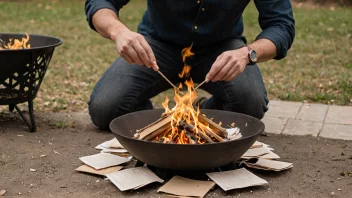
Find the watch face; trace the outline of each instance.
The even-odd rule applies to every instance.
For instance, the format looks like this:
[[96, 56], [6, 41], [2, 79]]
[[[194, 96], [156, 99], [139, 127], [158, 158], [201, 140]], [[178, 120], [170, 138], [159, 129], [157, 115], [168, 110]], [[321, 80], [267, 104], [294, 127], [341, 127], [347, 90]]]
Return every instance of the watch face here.
[[250, 57], [253, 62], [256, 62], [257, 60], [257, 55], [255, 51], [253, 51], [250, 53]]

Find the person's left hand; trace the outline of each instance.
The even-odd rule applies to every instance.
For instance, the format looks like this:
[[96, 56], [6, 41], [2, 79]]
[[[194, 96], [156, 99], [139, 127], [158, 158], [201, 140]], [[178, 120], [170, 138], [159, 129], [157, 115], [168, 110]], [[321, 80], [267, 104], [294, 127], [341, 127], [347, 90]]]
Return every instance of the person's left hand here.
[[220, 81], [230, 81], [243, 72], [246, 66], [249, 62], [248, 55], [248, 50], [246, 47], [242, 47], [242, 48], [234, 50], [226, 51], [217, 57], [206, 77], [206, 82], [213, 81], [211, 82]]

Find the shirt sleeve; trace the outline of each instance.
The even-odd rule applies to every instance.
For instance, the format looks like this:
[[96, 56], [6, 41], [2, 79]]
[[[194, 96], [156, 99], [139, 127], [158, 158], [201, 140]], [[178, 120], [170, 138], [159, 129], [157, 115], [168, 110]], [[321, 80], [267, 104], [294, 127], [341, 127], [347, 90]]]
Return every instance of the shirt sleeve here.
[[92, 29], [96, 31], [96, 30], [92, 22], [92, 18], [95, 13], [99, 10], [105, 8], [113, 10], [118, 16], [118, 14], [120, 9], [130, 1], [128, 0], [86, 0], [85, 4], [85, 8], [86, 18], [91, 28]]
[[287, 55], [287, 51], [291, 48], [295, 35], [295, 21], [293, 16], [291, 4], [289, 0], [254, 0], [255, 4], [259, 12], [259, 22], [262, 32], [257, 36], [256, 40], [262, 39], [264, 38], [272, 41], [275, 45], [277, 49], [277, 55], [274, 59], [278, 60], [283, 58]]

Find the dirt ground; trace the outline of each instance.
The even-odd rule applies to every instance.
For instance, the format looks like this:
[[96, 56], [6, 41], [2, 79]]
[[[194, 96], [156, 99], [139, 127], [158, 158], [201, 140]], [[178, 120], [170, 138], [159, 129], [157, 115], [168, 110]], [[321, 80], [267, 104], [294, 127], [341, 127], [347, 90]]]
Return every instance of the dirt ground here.
[[[112, 138], [113, 134], [99, 131], [90, 125], [87, 115], [82, 113], [77, 113], [70, 116], [66, 114], [40, 114], [38, 120], [39, 130], [35, 133], [29, 133], [24, 130], [24, 126], [21, 120], [11, 114], [0, 114], [0, 190], [7, 190], [5, 197], [163, 197], [165, 196], [156, 192], [161, 184], [153, 184], [136, 191], [122, 193], [111, 183], [101, 177], [75, 172], [75, 168], [82, 164], [78, 158], [82, 156], [98, 153], [94, 148], [96, 145]], [[268, 137], [262, 136], [260, 140], [271, 145], [282, 158], [282, 160], [294, 163], [294, 169], [278, 173], [259, 171], [253, 172], [268, 181], [269, 185], [261, 187], [256, 187], [230, 191], [225, 193], [218, 187], [208, 193], [207, 197], [271, 197], [275, 198], [288, 197], [352, 197], [352, 191], [352, 163], [352, 141], [333, 140], [309, 137], [277, 136], [269, 134]], [[31, 168], [37, 172], [30, 172]]]

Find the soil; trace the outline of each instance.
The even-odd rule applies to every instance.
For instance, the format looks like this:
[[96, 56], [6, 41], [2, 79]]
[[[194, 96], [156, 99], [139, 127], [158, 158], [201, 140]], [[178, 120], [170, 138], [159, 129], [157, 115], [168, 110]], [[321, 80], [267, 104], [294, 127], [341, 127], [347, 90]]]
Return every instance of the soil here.
[[[39, 129], [35, 134], [26, 132], [23, 122], [11, 114], [0, 114], [0, 190], [7, 190], [5, 197], [165, 197], [155, 191], [162, 185], [158, 184], [149, 185], [137, 191], [121, 192], [111, 183], [103, 178], [92, 175], [75, 172], [75, 168], [82, 164], [78, 158], [84, 156], [99, 153], [93, 148], [102, 142], [113, 138], [113, 134], [95, 129], [89, 122], [89, 118], [86, 114], [75, 113], [77, 114], [41, 114], [37, 116]], [[352, 141], [333, 140], [306, 136], [302, 137], [277, 135], [270, 134], [266, 137], [262, 136], [260, 140], [272, 146], [277, 154], [281, 156], [281, 160], [294, 163], [294, 169], [281, 172], [252, 171], [257, 175], [268, 181], [270, 185], [259, 187], [255, 187], [224, 192], [218, 187], [208, 193], [206, 197], [271, 197], [275, 198], [288, 197], [352, 197]], [[36, 169], [36, 172], [31, 172], [30, 169]]]

